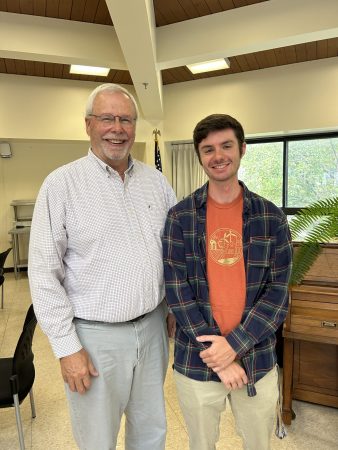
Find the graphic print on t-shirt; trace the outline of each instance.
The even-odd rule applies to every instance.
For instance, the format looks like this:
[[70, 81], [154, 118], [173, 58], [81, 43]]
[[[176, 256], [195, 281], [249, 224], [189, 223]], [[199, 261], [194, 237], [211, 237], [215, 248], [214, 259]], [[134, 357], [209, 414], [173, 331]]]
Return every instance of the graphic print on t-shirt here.
[[211, 257], [214, 261], [220, 265], [232, 266], [238, 262], [242, 257], [242, 237], [236, 230], [229, 228], [219, 228], [211, 234], [209, 242], [209, 253]]

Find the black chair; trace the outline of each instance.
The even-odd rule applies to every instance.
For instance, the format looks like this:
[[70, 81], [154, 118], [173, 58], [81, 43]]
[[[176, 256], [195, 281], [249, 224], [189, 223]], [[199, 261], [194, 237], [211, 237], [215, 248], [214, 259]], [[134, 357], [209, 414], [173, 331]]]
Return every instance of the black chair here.
[[5, 251], [1, 253], [0, 254], [0, 276], [1, 294], [1, 309], [3, 309], [4, 299], [4, 289], [3, 285], [5, 280], [3, 273], [4, 275], [4, 265], [7, 257], [12, 248], [10, 248]]
[[32, 341], [37, 322], [34, 311], [32, 304], [28, 310], [21, 334], [16, 347], [13, 358], [0, 358], [0, 408], [15, 407], [16, 420], [21, 450], [25, 450], [24, 439], [20, 410], [20, 405], [29, 393], [30, 397], [32, 416], [34, 419], [36, 415], [32, 388], [35, 377], [35, 370], [33, 362], [34, 356], [32, 350]]

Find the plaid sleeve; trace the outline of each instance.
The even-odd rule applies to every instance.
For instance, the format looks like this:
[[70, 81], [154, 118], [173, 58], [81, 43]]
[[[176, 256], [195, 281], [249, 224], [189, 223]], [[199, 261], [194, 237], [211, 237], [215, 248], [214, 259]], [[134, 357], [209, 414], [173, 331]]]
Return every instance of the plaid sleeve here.
[[215, 331], [208, 325], [199, 308], [196, 299], [196, 295], [193, 288], [188, 280], [189, 263], [186, 258], [186, 247], [184, 240], [182, 227], [173, 210], [170, 210], [166, 222], [162, 241], [163, 245], [164, 272], [166, 291], [166, 298], [170, 308], [183, 332], [195, 346], [202, 350], [208, 347], [204, 344], [196, 341], [196, 337], [202, 335], [214, 335]]
[[[274, 252], [272, 256], [267, 287], [264, 292], [248, 313], [244, 321], [227, 336], [227, 340], [232, 347], [240, 357], [244, 356], [248, 351], [258, 343], [261, 342], [277, 330], [277, 329], [285, 319], [288, 308], [288, 285], [292, 264], [292, 246], [290, 233], [286, 218], [283, 218], [276, 233], [276, 242]], [[255, 280], [249, 280], [253, 285]]]

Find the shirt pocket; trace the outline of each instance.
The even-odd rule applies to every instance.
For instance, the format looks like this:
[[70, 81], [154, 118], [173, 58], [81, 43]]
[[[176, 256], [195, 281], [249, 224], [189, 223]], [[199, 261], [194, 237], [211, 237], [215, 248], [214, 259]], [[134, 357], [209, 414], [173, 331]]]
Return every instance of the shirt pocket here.
[[248, 298], [247, 299], [247, 306], [253, 306], [265, 292], [268, 286], [268, 283], [272, 273], [271, 269], [273, 249], [273, 239], [269, 238], [251, 237], [248, 252], [247, 277], [247, 282], [249, 289], [247, 289]]
[[147, 206], [147, 209], [149, 221], [150, 225], [151, 225], [152, 231], [156, 238], [161, 238], [163, 234], [164, 227], [167, 215], [167, 211], [163, 205], [159, 203], [149, 202]]
[[259, 268], [269, 267], [270, 265], [273, 243], [273, 238], [255, 237], [251, 237], [248, 250], [248, 265]]

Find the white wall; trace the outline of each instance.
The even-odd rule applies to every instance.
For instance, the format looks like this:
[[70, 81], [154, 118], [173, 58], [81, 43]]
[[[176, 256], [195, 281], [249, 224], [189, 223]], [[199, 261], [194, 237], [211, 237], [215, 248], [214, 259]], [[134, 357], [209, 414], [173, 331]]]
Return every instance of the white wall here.
[[170, 85], [164, 87], [164, 95], [165, 115], [164, 120], [166, 141], [183, 140], [191, 139], [193, 130], [198, 121], [209, 114], [216, 113], [226, 113], [232, 115], [242, 123], [247, 135], [263, 134], [267, 135], [289, 133], [296, 131], [330, 129], [338, 129], [338, 57], [273, 68]]
[[[15, 75], [0, 74], [0, 139], [43, 139], [66, 140], [82, 140], [87, 139], [84, 124], [84, 110], [88, 95], [99, 83], [70, 80], [65, 80]], [[137, 133], [137, 141], [146, 142], [151, 136], [153, 124], [146, 121], [141, 118], [138, 122]], [[131, 93], [135, 94], [134, 89], [130, 86], [126, 86]]]

